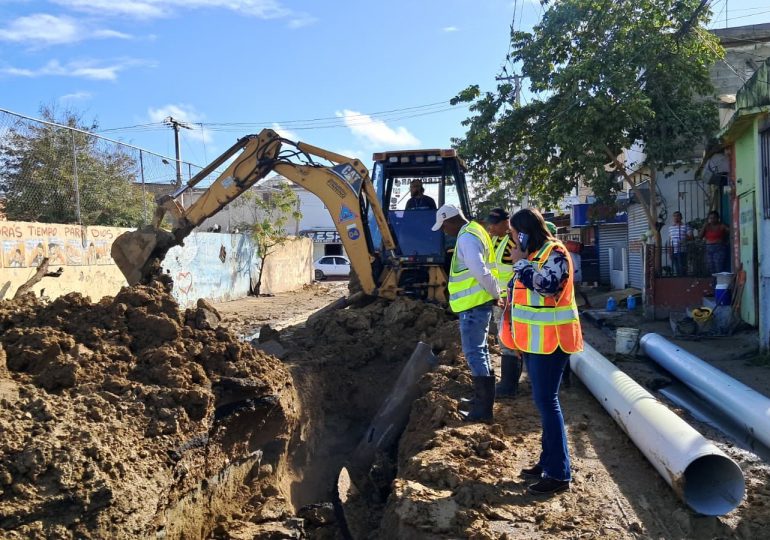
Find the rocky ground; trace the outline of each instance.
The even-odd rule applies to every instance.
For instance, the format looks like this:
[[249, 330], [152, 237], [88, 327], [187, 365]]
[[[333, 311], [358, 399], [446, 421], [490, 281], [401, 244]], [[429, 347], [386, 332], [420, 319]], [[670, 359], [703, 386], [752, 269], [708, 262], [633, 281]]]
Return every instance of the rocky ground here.
[[[422, 396], [415, 404], [400, 444], [376, 464], [380, 493], [367, 507], [369, 538], [760, 538], [770, 518], [770, 467], [714, 430], [677, 411], [738, 462], [747, 476], [748, 496], [738, 509], [720, 518], [698, 517], [688, 510], [579, 381], [561, 392], [575, 476], [571, 491], [545, 501], [529, 495], [517, 472], [537, 459], [540, 427], [526, 379], [520, 397], [496, 403], [494, 425], [462, 423], [458, 412], [459, 398], [469, 396], [470, 380], [458, 342], [457, 321], [438, 308], [405, 299], [390, 303], [382, 301], [334, 312], [301, 325], [310, 313], [345, 294], [344, 283], [331, 282], [272, 297], [252, 298], [180, 312], [163, 287], [130, 289], [96, 304], [74, 294], [44, 306], [32, 298], [0, 304], [0, 538], [344, 538], [346, 528], [334, 506], [336, 476], [359, 441], [419, 339], [432, 345], [440, 366], [420, 381]], [[584, 323], [586, 339], [641, 383], [657, 389], [666, 376], [641, 357], [614, 357], [612, 331]], [[735, 376], [763, 391], [770, 382], [770, 369], [739, 356], [718, 355], [716, 341], [708, 349]], [[257, 335], [256, 348], [238, 339]]]

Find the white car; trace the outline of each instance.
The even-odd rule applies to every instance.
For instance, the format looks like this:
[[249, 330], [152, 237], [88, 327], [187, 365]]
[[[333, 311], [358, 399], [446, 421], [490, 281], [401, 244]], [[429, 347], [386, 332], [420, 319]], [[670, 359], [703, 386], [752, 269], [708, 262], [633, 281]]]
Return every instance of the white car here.
[[315, 275], [315, 279], [322, 280], [329, 276], [341, 276], [348, 277], [351, 271], [350, 262], [345, 256], [326, 256], [319, 259], [314, 262]]

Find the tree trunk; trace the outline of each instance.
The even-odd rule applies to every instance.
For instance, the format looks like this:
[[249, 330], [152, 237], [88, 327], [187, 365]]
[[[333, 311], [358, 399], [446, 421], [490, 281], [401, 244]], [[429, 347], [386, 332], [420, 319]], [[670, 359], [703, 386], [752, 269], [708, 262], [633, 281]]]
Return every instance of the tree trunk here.
[[648, 216], [653, 234], [655, 249], [654, 263], [656, 276], [660, 274], [662, 266], [662, 251], [663, 247], [662, 242], [661, 231], [657, 222], [658, 212], [656, 199], [657, 191], [657, 167], [653, 164], [650, 168], [650, 211]]
[[631, 177], [626, 169], [624, 164], [619, 161], [617, 156], [612, 151], [609, 147], [605, 146], [605, 153], [615, 166], [617, 171], [622, 174], [628, 184], [636, 195], [645, 212], [650, 230], [653, 235], [655, 250], [655, 269], [656, 273], [660, 272], [662, 265], [662, 240], [660, 230], [657, 225], [657, 220], [658, 214], [656, 201], [657, 185], [657, 165], [650, 165], [650, 178], [649, 182], [650, 188], [650, 197], [649, 204], [643, 197], [636, 183]]

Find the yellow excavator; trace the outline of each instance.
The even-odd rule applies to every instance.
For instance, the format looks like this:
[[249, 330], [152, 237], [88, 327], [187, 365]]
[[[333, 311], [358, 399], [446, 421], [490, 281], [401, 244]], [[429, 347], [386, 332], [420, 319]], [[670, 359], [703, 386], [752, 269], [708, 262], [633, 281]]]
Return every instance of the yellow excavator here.
[[[111, 254], [130, 285], [151, 280], [161, 271], [161, 263], [169, 249], [182, 243], [193, 230], [272, 172], [276, 173], [308, 190], [320, 198], [332, 217], [362, 291], [367, 295], [392, 299], [401, 294], [442, 304], [448, 303], [446, 293], [448, 258], [452, 240], [430, 230], [435, 218], [435, 209], [407, 209], [405, 202], [409, 194], [409, 184], [418, 179], [438, 206], [447, 203], [457, 204], [469, 216], [470, 207], [465, 180], [465, 166], [452, 150], [414, 150], [374, 154], [373, 183], [366, 168], [360, 161], [304, 143], [287, 140], [269, 128], [257, 134], [243, 137], [182, 187], [160, 198], [151, 225], [122, 234], [113, 242]], [[208, 178], [222, 166], [227, 167], [187, 209], [179, 203], [180, 196]], [[165, 216], [171, 221], [171, 231], [159, 228]]]

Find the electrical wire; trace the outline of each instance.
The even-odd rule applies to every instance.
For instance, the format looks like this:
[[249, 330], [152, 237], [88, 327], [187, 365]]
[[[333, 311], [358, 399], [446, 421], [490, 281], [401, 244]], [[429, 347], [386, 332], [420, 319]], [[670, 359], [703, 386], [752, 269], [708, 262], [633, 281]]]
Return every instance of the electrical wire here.
[[[343, 125], [346, 119], [366, 119], [366, 123], [371, 123], [375, 120], [390, 120], [393, 116], [405, 117], [404, 113], [428, 111], [451, 107], [448, 100], [431, 103], [373, 112], [350, 114], [344, 117], [336, 116], [320, 117], [307, 119], [242, 122], [224, 122], [196, 123], [209, 129], [217, 127], [243, 127], [247, 126], [258, 127], [269, 125], [278, 124], [289, 129], [296, 129], [295, 125], [311, 126], [317, 123], [325, 125], [331, 123]], [[139, 124], [117, 128], [111, 128], [99, 130], [101, 132], [117, 131], [136, 132], [156, 131], [167, 128], [164, 123]]]

